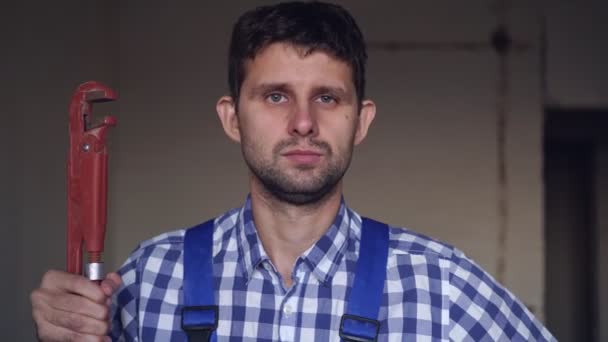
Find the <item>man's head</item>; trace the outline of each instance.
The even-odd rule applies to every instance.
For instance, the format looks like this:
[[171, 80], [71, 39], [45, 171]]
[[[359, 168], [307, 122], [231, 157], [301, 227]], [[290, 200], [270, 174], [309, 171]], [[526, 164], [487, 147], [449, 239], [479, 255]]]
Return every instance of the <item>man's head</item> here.
[[352, 76], [359, 102], [363, 101], [365, 90], [365, 67], [367, 58], [366, 49], [362, 34], [352, 16], [344, 9], [338, 5], [318, 2], [288, 2], [275, 5], [259, 7], [242, 15], [236, 23], [233, 28], [229, 53], [228, 78], [230, 94], [237, 101], [240, 94], [240, 88], [246, 75], [245, 62], [254, 58], [264, 48], [273, 43], [286, 43], [303, 48], [306, 53], [321, 51], [347, 63], [352, 70]]
[[375, 114], [375, 105], [369, 100], [363, 99], [364, 77], [366, 54], [362, 36], [353, 19], [345, 10], [335, 5], [316, 3], [286, 3], [257, 9], [245, 14], [235, 25], [230, 51], [230, 64], [229, 77], [232, 95], [219, 98], [217, 110], [226, 134], [232, 139], [240, 143], [244, 159], [251, 172], [251, 190], [253, 195], [260, 194], [292, 205], [312, 205], [339, 194], [341, 180], [350, 163], [353, 147], [364, 139]]

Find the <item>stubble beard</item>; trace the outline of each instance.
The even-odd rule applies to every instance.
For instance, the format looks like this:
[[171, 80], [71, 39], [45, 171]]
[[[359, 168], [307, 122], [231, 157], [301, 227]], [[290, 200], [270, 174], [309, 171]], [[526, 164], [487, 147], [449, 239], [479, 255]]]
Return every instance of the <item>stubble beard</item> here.
[[325, 142], [308, 139], [307, 144], [323, 151], [324, 155], [328, 162], [326, 166], [319, 170], [305, 165], [298, 167], [294, 170], [285, 170], [278, 166], [281, 154], [286, 148], [298, 145], [298, 138], [283, 140], [272, 149], [272, 160], [267, 160], [259, 156], [256, 152], [261, 150], [252, 142], [242, 145], [242, 152], [245, 161], [253, 175], [263, 187], [267, 195], [285, 203], [298, 206], [309, 206], [321, 203], [331, 194], [335, 192], [339, 183], [343, 177], [350, 164], [352, 153], [351, 149], [342, 155], [335, 155], [330, 145]]

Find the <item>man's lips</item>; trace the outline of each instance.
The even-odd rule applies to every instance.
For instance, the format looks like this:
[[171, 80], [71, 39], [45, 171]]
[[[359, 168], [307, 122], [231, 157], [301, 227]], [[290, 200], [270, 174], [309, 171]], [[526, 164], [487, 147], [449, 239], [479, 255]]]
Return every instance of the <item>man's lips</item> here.
[[311, 150], [305, 150], [298, 149], [294, 150], [290, 150], [286, 152], [282, 153], [283, 156], [292, 161], [298, 163], [302, 163], [307, 164], [314, 163], [318, 162], [321, 158], [323, 154], [319, 152]]

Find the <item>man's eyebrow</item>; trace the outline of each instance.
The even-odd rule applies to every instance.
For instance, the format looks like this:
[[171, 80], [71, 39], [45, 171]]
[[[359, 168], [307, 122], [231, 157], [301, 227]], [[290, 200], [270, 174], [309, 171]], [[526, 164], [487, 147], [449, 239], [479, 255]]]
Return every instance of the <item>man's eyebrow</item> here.
[[[288, 94], [292, 92], [292, 87], [288, 83], [276, 82], [277, 83], [272, 82], [268, 83], [262, 83], [257, 85], [252, 88], [250, 93], [250, 97], [254, 97], [263, 96], [269, 93], [274, 92], [279, 92]], [[345, 88], [340, 86], [335, 86], [321, 85], [313, 87], [312, 92], [314, 96], [325, 94], [330, 94], [344, 99], [348, 98], [348, 92]]]
[[266, 94], [270, 92], [281, 92], [285, 93], [290, 92], [290, 88], [288, 84], [286, 83], [262, 83], [252, 88], [251, 94], [253, 97]]
[[347, 91], [343, 87], [337, 86], [319, 86], [314, 88], [313, 89], [313, 93], [316, 94], [332, 94], [339, 97], [343, 98], [347, 96]]

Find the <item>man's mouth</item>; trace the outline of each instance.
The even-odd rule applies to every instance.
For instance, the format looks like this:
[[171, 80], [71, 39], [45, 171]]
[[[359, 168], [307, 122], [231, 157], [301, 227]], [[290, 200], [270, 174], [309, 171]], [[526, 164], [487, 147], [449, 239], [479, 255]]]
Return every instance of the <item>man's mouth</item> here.
[[281, 154], [289, 160], [297, 164], [313, 164], [318, 163], [321, 159], [323, 155], [321, 152], [311, 150], [297, 149], [293, 149]]

